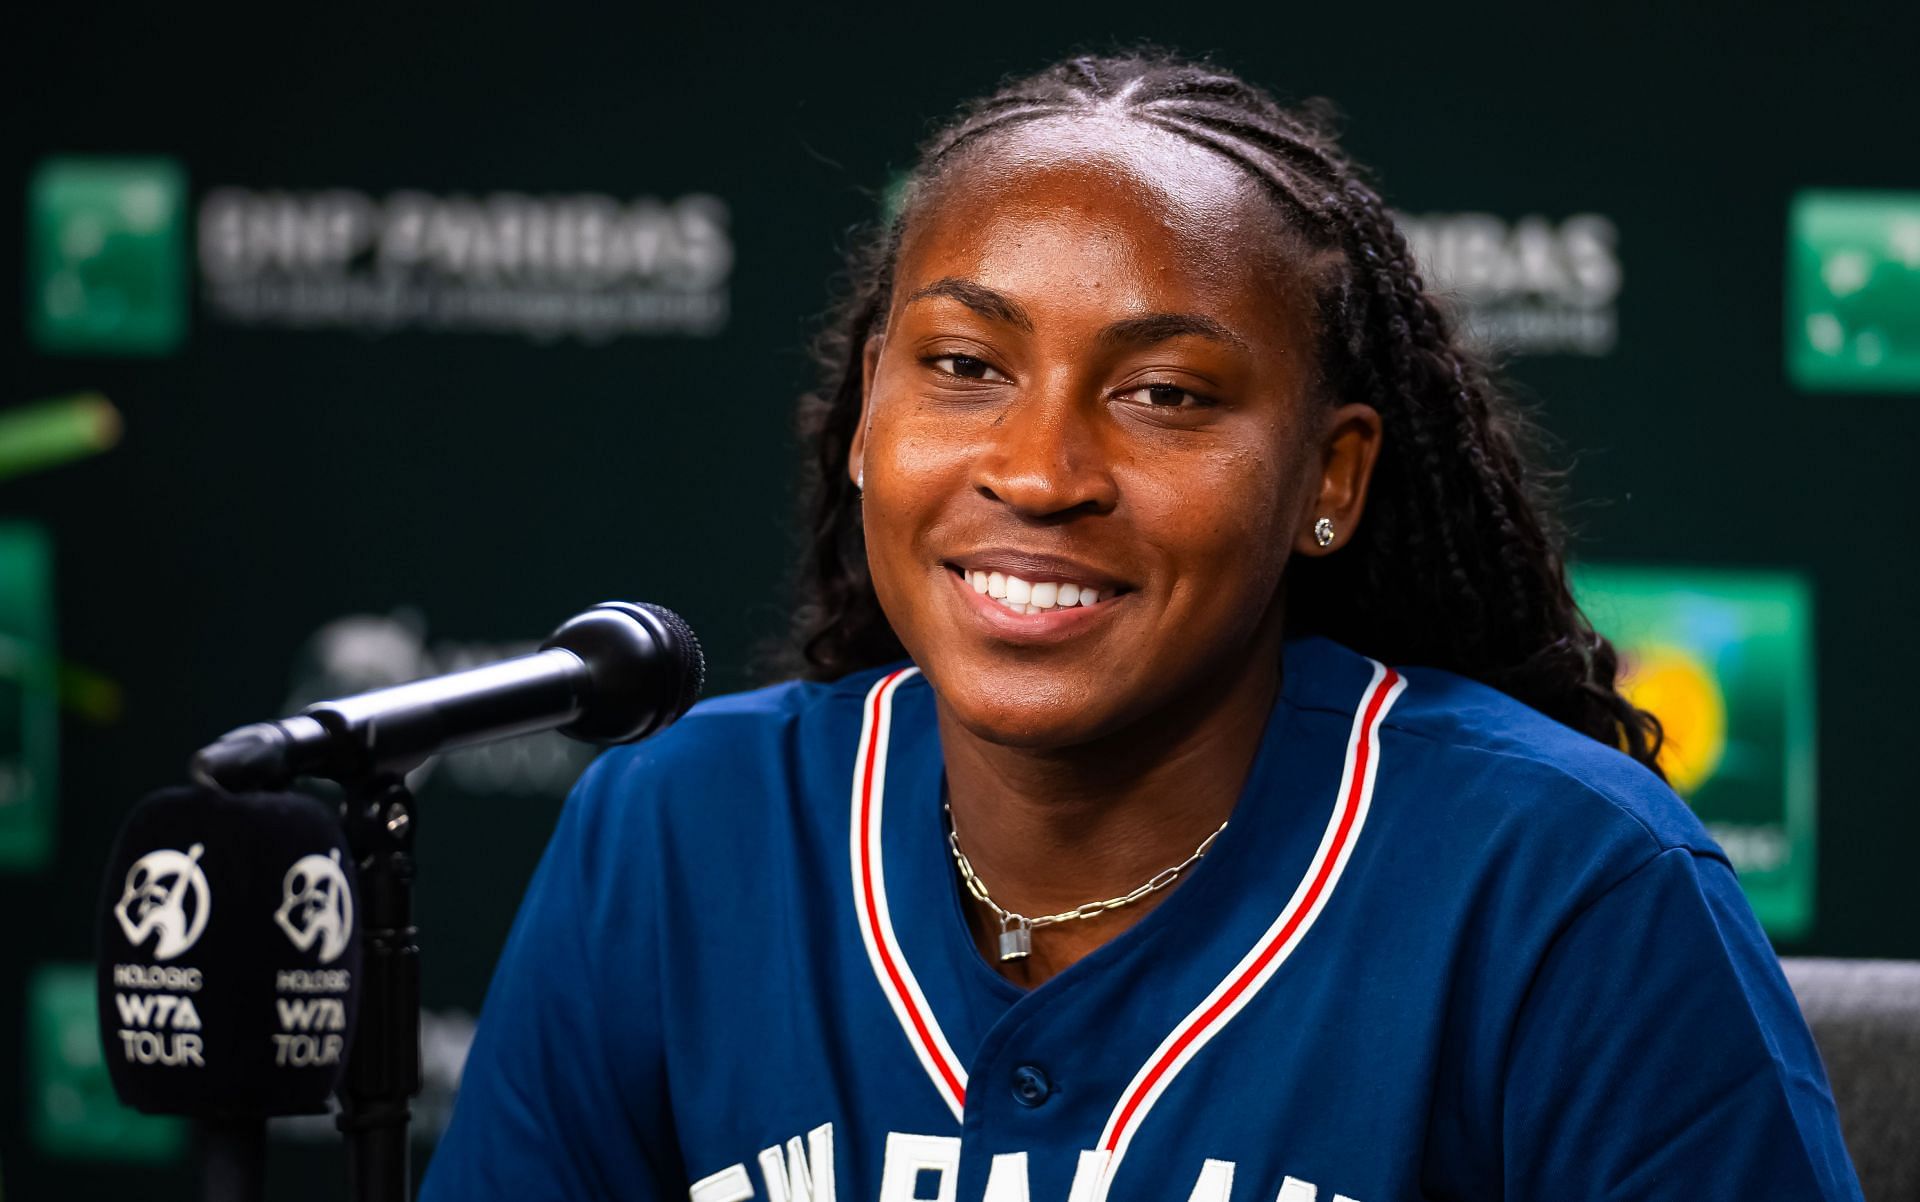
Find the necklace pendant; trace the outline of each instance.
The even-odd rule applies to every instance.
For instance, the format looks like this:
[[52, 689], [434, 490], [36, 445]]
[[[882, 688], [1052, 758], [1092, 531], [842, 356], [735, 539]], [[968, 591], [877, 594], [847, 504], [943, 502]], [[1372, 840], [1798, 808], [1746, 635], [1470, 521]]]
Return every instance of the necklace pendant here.
[[1002, 917], [998, 941], [1000, 961], [1006, 962], [1027, 957], [1031, 951], [1031, 924], [1022, 916], [1009, 914]]

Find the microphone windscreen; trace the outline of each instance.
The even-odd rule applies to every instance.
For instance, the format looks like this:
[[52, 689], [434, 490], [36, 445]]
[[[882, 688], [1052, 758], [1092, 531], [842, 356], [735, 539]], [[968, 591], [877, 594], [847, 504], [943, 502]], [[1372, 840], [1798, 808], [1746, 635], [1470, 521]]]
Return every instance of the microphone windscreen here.
[[354, 863], [338, 818], [328, 805], [291, 792], [230, 795], [192, 785], [161, 791], [140, 801], [118, 834], [104, 882], [96, 939], [100, 1027], [112, 1081], [121, 1100], [142, 1112], [210, 1117], [300, 1114], [321, 1111], [343, 1072], [355, 1023], [361, 952], [356, 910]]
[[672, 694], [669, 723], [683, 716], [699, 699], [704, 687], [706, 666], [702, 647], [692, 629], [679, 614], [663, 606], [642, 602], [636, 606], [657, 616], [668, 632], [667, 642], [676, 665], [675, 680], [677, 685]]

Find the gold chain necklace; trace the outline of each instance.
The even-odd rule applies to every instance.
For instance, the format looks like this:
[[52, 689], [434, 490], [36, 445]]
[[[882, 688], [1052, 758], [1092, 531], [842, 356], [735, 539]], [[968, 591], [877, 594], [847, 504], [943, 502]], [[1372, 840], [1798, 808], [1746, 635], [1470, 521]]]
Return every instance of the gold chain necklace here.
[[1123, 895], [1101, 901], [1087, 903], [1068, 911], [1030, 918], [1007, 910], [995, 902], [960, 846], [951, 808], [950, 803], [945, 808], [949, 826], [948, 842], [961, 876], [970, 894], [988, 907], [1000, 923], [998, 943], [1001, 962], [1027, 957], [1031, 951], [1031, 933], [1034, 928], [1094, 917], [1134, 903], [1173, 884], [1183, 872], [1202, 858], [1227, 826], [1227, 821], [1205, 838], [1187, 859], [1158, 873], [1142, 885]]

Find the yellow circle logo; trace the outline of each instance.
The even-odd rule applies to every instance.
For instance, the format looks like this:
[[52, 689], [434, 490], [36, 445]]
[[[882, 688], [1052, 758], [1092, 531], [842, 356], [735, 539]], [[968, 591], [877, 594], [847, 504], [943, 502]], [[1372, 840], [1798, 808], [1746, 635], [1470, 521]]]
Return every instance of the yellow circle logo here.
[[1633, 704], [1658, 716], [1664, 728], [1664, 739], [1658, 762], [1676, 791], [1686, 797], [1714, 776], [1722, 760], [1726, 744], [1726, 709], [1723, 693], [1711, 670], [1690, 650], [1670, 644], [1650, 644], [1623, 650], [1624, 668], [1621, 691]]

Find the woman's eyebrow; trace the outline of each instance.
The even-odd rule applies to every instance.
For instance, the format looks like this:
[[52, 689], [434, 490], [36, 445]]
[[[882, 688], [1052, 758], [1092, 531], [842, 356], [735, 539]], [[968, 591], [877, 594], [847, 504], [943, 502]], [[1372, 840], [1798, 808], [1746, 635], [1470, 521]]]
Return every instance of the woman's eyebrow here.
[[[1182, 336], [1198, 336], [1221, 342], [1243, 350], [1248, 349], [1245, 341], [1222, 323], [1202, 315], [1189, 313], [1153, 313], [1123, 320], [1105, 327], [1097, 337], [1105, 345], [1146, 345]], [[944, 277], [917, 290], [906, 301], [907, 305], [932, 297], [943, 297], [957, 301], [984, 317], [1010, 324], [1029, 334], [1035, 328], [1025, 309], [1011, 297], [979, 283], [957, 277]]]
[[1006, 295], [978, 283], [956, 277], [944, 277], [918, 290], [907, 299], [906, 306], [930, 297], [944, 297], [957, 301], [987, 318], [1008, 323], [1025, 332], [1031, 333], [1033, 329], [1032, 321], [1022, 306]]
[[1154, 313], [1114, 323], [1104, 328], [1098, 336], [1099, 342], [1109, 345], [1146, 345], [1182, 336], [1198, 336], [1225, 343], [1242, 350], [1249, 349], [1245, 341], [1222, 323], [1199, 314], [1183, 313]]

